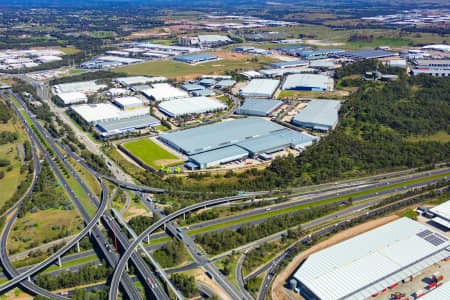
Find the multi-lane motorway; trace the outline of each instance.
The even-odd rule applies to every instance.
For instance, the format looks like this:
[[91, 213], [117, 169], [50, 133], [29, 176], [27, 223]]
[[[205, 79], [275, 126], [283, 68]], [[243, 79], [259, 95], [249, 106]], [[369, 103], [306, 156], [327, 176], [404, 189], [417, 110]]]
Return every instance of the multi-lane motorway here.
[[[102, 202], [98, 201], [68, 162], [64, 160], [64, 156], [55, 144], [65, 149], [60, 143], [52, 138], [29, 111], [17, 95], [13, 95], [31, 119], [34, 125], [40, 133], [47, 141], [52, 150], [70, 172], [71, 176], [78, 182], [90, 200], [98, 209], [96, 214], [92, 219], [87, 213], [81, 203], [77, 198], [40, 141], [22, 118], [30, 137], [38, 146], [72, 200], [79, 210], [86, 222], [86, 228], [59, 251], [41, 263], [33, 266], [21, 273], [11, 269], [5, 270], [15, 278], [0, 286], [0, 293], [18, 284], [33, 286], [37, 288], [34, 284], [24, 281], [30, 276], [42, 270], [59, 258], [68, 250], [74, 246], [85, 234], [91, 233], [108, 262], [116, 269], [111, 282], [110, 299], [117, 299], [117, 290], [120, 283], [128, 297], [135, 299], [141, 299], [128, 274], [123, 272], [130, 258], [148, 289], [158, 299], [169, 299], [163, 288], [159, 284], [156, 275], [150, 271], [136, 250], [136, 246], [147, 236], [164, 224], [168, 224], [168, 228], [180, 233], [184, 236], [183, 240], [198, 266], [202, 266], [230, 296], [233, 299], [249, 298], [248, 296], [235, 288], [217, 269], [199, 250], [191, 238], [170, 221], [190, 211], [209, 206], [247, 199], [262, 195], [268, 195], [269, 192], [250, 193], [242, 195], [211, 200], [184, 208], [167, 216], [163, 217], [132, 242], [128, 240], [127, 236], [121, 231], [118, 224], [106, 211], [108, 192], [105, 185], [101, 181], [103, 193]], [[411, 170], [385, 175], [379, 175], [363, 179], [348, 180], [345, 187], [332, 184], [326, 184], [318, 187], [326, 190], [298, 193], [312, 187], [304, 187], [291, 190], [292, 194], [287, 197], [294, 198], [302, 196], [300, 200], [291, 201], [266, 208], [256, 209], [237, 216], [228, 217], [228, 221], [253, 216], [267, 212], [267, 209], [276, 210], [295, 207], [295, 206], [353, 194], [353, 193], [378, 188], [377, 192], [353, 196], [353, 201], [360, 201], [418, 187], [437, 182], [439, 179], [430, 180], [422, 182], [413, 182], [403, 187], [383, 188], [398, 183], [448, 173], [448, 168], [374, 182], [369, 181], [392, 176], [404, 175], [412, 172]], [[102, 177], [128, 189], [143, 192], [166, 192], [164, 190], [134, 184], [95, 172], [86, 165], [83, 160], [67, 149], [67, 153], [74, 158], [84, 167], [98, 178]], [[99, 219], [111, 231], [116, 231], [116, 236], [124, 252], [121, 257], [109, 252], [107, 240], [96, 225]], [[8, 264], [9, 260], [5, 251], [1, 251], [1, 256], [4, 265]], [[224, 219], [209, 221], [208, 226], [224, 222]], [[45, 296], [46, 290], [40, 291], [36, 289], [31, 291]], [[5, 228], [6, 236], [12, 225], [12, 222]], [[190, 230], [194, 229], [198, 226], [207, 226], [203, 225], [191, 225]], [[63, 297], [52, 295], [51, 298], [62, 299]], [[229, 227], [236, 228], [243, 224], [237, 224]], [[250, 222], [261, 222], [264, 218]], [[17, 115], [21, 116], [19, 110]]]

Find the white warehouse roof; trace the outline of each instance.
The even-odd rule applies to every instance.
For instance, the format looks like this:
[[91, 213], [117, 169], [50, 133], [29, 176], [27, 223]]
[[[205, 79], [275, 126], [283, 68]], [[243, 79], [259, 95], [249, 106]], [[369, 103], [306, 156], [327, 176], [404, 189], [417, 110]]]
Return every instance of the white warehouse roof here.
[[114, 101], [118, 106], [123, 108], [136, 107], [144, 106], [144, 102], [140, 99], [136, 97], [132, 96], [128, 96], [126, 97], [114, 98]]
[[118, 120], [126, 118], [131, 118], [135, 116], [140, 116], [144, 115], [149, 114], [149, 109], [145, 108], [139, 109], [122, 111], [116, 106], [110, 103], [101, 103], [97, 104], [83, 104], [70, 107], [88, 123], [96, 123], [100, 121], [109, 120]]
[[180, 98], [185, 98], [189, 96], [188, 93], [182, 90], [172, 86], [170, 84], [166, 83], [160, 83], [158, 84], [154, 84], [152, 85], [153, 87], [149, 89], [143, 90], [142, 93], [147, 97], [155, 99], [155, 101], [162, 101]]
[[250, 82], [247, 86], [241, 89], [240, 94], [241, 96], [248, 97], [263, 97], [270, 98], [278, 87], [280, 82], [279, 80], [267, 79], [254, 79], [250, 81]]
[[66, 105], [68, 105], [76, 103], [86, 103], [88, 100], [86, 95], [80, 92], [70, 92], [66, 93], [61, 93], [57, 94], [57, 95], [62, 102]]
[[167, 101], [162, 102], [157, 106], [160, 110], [172, 117], [195, 113], [202, 113], [226, 109], [226, 105], [218, 100], [213, 98], [201, 97], [192, 97], [188, 98], [184, 98]]
[[54, 89], [56, 93], [78, 92], [86, 92], [86, 93], [99, 91], [97, 90], [104, 88], [108, 86], [103, 84], [98, 84], [94, 81], [85, 81], [83, 82], [77, 82], [58, 84], [54, 86]]
[[151, 83], [167, 81], [168, 79], [165, 77], [157, 77], [137, 76], [133, 76], [129, 77], [126, 77], [116, 78], [115, 81], [120, 84], [124, 86], [128, 86], [140, 84]]
[[301, 283], [301, 287], [305, 287], [317, 297], [322, 300], [349, 299], [366, 299], [385, 289], [449, 256], [449, 243], [447, 239], [434, 232], [427, 226], [407, 218], [402, 218], [393, 222], [350, 239], [311, 255], [294, 274], [294, 278]]
[[423, 296], [422, 295], [421, 300], [431, 300], [446, 299], [450, 299], [450, 282], [447, 282], [442, 285], [441, 286], [430, 291]]
[[450, 200], [444, 203], [430, 209], [430, 210], [435, 216], [432, 220], [437, 223], [447, 228], [448, 230], [450, 227]]

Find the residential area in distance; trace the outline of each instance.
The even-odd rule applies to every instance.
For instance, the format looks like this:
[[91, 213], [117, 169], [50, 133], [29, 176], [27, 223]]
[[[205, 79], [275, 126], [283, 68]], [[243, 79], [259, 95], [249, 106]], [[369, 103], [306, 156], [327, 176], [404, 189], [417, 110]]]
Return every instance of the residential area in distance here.
[[384, 299], [450, 299], [450, 169], [450, 6], [444, 1], [406, 3], [387, 1], [268, 2], [147, 0], [72, 2], [43, 0], [0, 2], [0, 299], [161, 299], [291, 300]]

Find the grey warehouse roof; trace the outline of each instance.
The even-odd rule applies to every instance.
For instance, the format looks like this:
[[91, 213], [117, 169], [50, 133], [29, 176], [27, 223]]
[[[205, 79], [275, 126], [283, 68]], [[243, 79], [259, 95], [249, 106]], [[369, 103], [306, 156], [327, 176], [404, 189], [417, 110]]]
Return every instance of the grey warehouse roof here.
[[284, 128], [280, 125], [263, 119], [252, 117], [247, 118], [232, 120], [185, 130], [161, 135], [160, 138], [171, 145], [188, 154], [195, 154], [227, 146], [238, 143], [247, 139], [265, 135]]
[[161, 102], [158, 106], [160, 110], [172, 117], [189, 114], [198, 113], [202, 113], [226, 109], [226, 105], [218, 100], [213, 98], [209, 98], [203, 96], [197, 97], [183, 98], [165, 101]]
[[314, 100], [310, 101], [304, 109], [300, 111], [294, 116], [293, 121], [294, 124], [302, 126], [320, 126], [333, 127], [338, 121], [338, 111], [340, 107], [340, 101], [336, 100], [329, 100], [321, 99], [319, 100]]
[[299, 132], [288, 129], [284, 129], [264, 136], [252, 139], [246, 140], [237, 144], [238, 146], [243, 148], [254, 154], [275, 152], [290, 146], [293, 147], [304, 147], [312, 143], [313, 137], [304, 134]]
[[294, 275], [295, 279], [305, 286], [321, 300], [350, 299], [366, 299], [379, 292], [422, 270], [447, 257], [450, 253], [447, 249], [449, 243], [447, 239], [432, 231], [430, 227], [414, 221], [408, 218], [402, 218], [388, 224], [365, 233], [313, 254], [304, 262]]
[[283, 102], [279, 100], [267, 99], [246, 99], [243, 105], [238, 108], [236, 112], [237, 114], [252, 115], [265, 116], [269, 114], [275, 110], [283, 104]]
[[329, 77], [324, 75], [312, 74], [291, 74], [293, 75], [288, 75], [284, 83], [282, 89], [287, 90], [296, 89], [300, 87], [319, 88], [324, 90], [328, 90]]
[[276, 89], [277, 89], [280, 82], [279, 80], [267, 79], [252, 79], [249, 84], [241, 90], [240, 95], [246, 97], [266, 97], [268, 98], [272, 96]]
[[213, 163], [218, 164], [227, 162], [233, 160], [239, 159], [243, 157], [248, 156], [249, 153], [243, 149], [234, 145], [226, 147], [190, 156], [190, 160], [194, 161], [199, 165], [205, 165]]
[[307, 66], [308, 64], [309, 63], [304, 61], [298, 60], [296, 61], [285, 61], [281, 62], [271, 63], [270, 66], [274, 68], [281, 68], [295, 66]]
[[100, 122], [97, 125], [101, 130], [105, 132], [120, 131], [124, 131], [132, 129], [142, 128], [150, 126], [156, 126], [160, 125], [160, 121], [152, 116], [150, 115], [145, 115], [141, 116], [130, 118], [115, 120]]
[[361, 49], [363, 50], [359, 50], [344, 52], [336, 53], [337, 56], [344, 57], [352, 58], [357, 60], [360, 59], [369, 59], [387, 57], [396, 55], [398, 54], [393, 52], [382, 50]]

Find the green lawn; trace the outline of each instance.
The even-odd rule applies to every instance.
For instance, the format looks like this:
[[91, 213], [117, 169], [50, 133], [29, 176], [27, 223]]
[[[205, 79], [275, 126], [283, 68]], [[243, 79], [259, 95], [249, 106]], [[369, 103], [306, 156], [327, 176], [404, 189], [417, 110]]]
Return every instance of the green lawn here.
[[450, 134], [449, 134], [445, 131], [441, 130], [443, 131], [439, 131], [431, 135], [421, 136], [411, 136], [405, 139], [408, 141], [414, 142], [425, 141], [434, 141], [442, 143], [446, 143], [450, 142]]
[[160, 147], [152, 141], [148, 139], [144, 139], [140, 140], [134, 141], [123, 144], [123, 147], [138, 158], [143, 162], [153, 168], [158, 169], [162, 166], [168, 166], [176, 164], [182, 162], [179, 158]]
[[[62, 264], [62, 268], [65, 268], [75, 266], [80, 264], [85, 263], [91, 262], [96, 260], [99, 258], [95, 255], [92, 255], [68, 262]], [[60, 269], [60, 267], [56, 265], [51, 265], [51, 266], [44, 270], [42, 273], [46, 273], [54, 271]]]
[[170, 78], [174, 78], [192, 75], [219, 74], [223, 74], [227, 71], [232, 71], [236, 70], [240, 72], [252, 69], [258, 69], [277, 60], [266, 57], [258, 57], [256, 62], [249, 58], [234, 60], [222, 60], [199, 64], [195, 65], [191, 65], [184, 63], [172, 61], [155, 61], [118, 68], [113, 71], [118, 72], [122, 72], [133, 75], [164, 76]]

